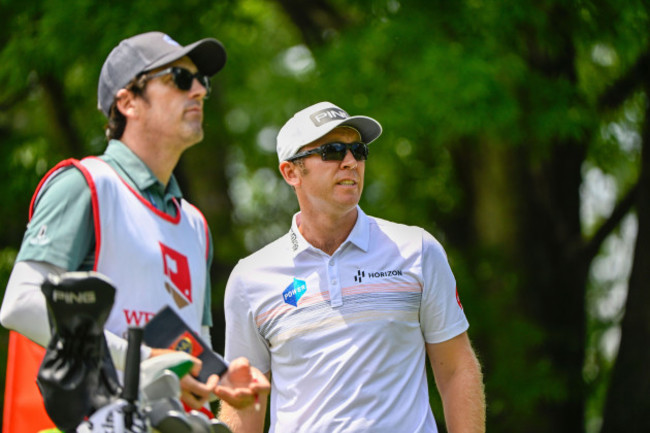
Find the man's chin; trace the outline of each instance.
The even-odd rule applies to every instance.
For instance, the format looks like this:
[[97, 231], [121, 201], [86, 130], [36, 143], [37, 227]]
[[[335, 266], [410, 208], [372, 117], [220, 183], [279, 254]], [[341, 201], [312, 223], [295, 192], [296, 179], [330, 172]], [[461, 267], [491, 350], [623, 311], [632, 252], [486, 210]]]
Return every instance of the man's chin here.
[[187, 142], [188, 146], [192, 146], [202, 141], [204, 137], [204, 133], [201, 127], [200, 129], [191, 131], [186, 135], [186, 139], [185, 141]]

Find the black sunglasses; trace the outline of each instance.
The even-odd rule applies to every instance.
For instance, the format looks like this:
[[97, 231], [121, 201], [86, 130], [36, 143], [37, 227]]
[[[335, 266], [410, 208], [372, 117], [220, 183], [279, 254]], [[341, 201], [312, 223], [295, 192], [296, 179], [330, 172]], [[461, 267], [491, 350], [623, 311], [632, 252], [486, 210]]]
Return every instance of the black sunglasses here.
[[366, 160], [368, 155], [368, 145], [360, 142], [347, 143], [337, 142], [330, 142], [322, 145], [316, 148], [296, 154], [286, 160], [291, 162], [304, 157], [314, 154], [320, 154], [323, 161], [342, 161], [345, 157], [349, 148], [354, 158], [358, 161]]
[[193, 73], [188, 69], [176, 66], [174, 66], [146, 76], [148, 80], [153, 78], [171, 74], [174, 85], [179, 89], [184, 91], [188, 91], [191, 89], [193, 81], [196, 78], [199, 82], [206, 90], [206, 99], [211, 93], [210, 77], [199, 72]]

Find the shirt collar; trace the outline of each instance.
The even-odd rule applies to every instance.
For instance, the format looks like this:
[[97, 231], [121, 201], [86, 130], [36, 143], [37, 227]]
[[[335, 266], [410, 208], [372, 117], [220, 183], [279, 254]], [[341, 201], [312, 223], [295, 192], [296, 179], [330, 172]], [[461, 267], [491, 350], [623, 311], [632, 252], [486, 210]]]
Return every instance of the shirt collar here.
[[161, 196], [170, 195], [178, 199], [182, 198], [182, 194], [177, 181], [173, 174], [170, 179], [166, 189], [145, 163], [126, 145], [121, 141], [112, 139], [109, 143], [107, 148], [104, 154], [116, 164], [123, 177], [133, 186], [142, 193], [148, 189], [152, 189], [158, 192]]
[[[347, 243], [353, 244], [365, 252], [368, 250], [370, 233], [369, 224], [369, 220], [367, 216], [357, 204], [357, 209], [358, 213], [357, 220], [353, 228], [348, 237], [339, 248], [339, 250]], [[311, 248], [316, 249], [309, 242], [304, 239], [298, 228], [298, 223], [300, 219], [300, 211], [292, 217], [292, 224], [289, 233], [289, 238], [294, 258], [302, 252]]]

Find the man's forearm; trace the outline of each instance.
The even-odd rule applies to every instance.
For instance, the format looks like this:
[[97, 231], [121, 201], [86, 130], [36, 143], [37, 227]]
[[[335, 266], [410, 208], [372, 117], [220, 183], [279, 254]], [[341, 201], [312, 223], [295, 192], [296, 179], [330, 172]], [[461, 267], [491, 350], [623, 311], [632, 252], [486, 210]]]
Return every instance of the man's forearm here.
[[0, 319], [4, 327], [15, 330], [41, 346], [46, 346], [51, 337], [45, 298], [41, 291], [41, 286], [46, 277], [50, 274], [62, 274], [64, 270], [48, 263], [31, 261], [23, 261], [15, 264], [8, 283], [0, 312]]
[[481, 368], [470, 342], [466, 332], [449, 340], [438, 343], [426, 343], [427, 351], [432, 366], [437, 387], [442, 399], [447, 430], [451, 433], [485, 433], [485, 398]]
[[486, 410], [483, 380], [480, 365], [474, 356], [474, 359], [467, 362], [464, 366], [460, 366], [441, 392], [445, 418], [447, 428], [450, 433], [485, 433], [485, 416]]

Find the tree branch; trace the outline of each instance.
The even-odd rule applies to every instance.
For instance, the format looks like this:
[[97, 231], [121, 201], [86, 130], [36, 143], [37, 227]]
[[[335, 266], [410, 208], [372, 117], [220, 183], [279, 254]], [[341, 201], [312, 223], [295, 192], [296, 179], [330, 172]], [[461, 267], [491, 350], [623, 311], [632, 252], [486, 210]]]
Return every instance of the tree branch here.
[[311, 1], [295, 0], [276, 0], [303, 35], [303, 39], [308, 46], [314, 46], [323, 44], [326, 40], [327, 30], [339, 30], [345, 27], [347, 23], [347, 19], [342, 15], [326, 0], [315, 0]]
[[650, 67], [650, 47], [637, 60], [635, 64], [623, 75], [614, 83], [606, 89], [604, 93], [599, 96], [597, 104], [598, 108], [605, 110], [610, 110], [618, 107], [634, 93], [637, 89], [643, 85], [646, 76]]
[[38, 86], [38, 81], [35, 74], [31, 73], [29, 76], [27, 81], [27, 85], [15, 91], [8, 96], [5, 100], [0, 102], [0, 112], [9, 111], [14, 108], [14, 106], [21, 102], [25, 100], [30, 93]]
[[593, 236], [584, 246], [581, 252], [581, 258], [590, 262], [597, 255], [604, 240], [613, 232], [615, 228], [619, 226], [622, 220], [629, 212], [635, 204], [639, 188], [638, 181], [617, 204], [609, 218], [604, 222]]
[[57, 79], [50, 75], [45, 75], [40, 77], [40, 83], [44, 91], [46, 103], [46, 108], [50, 115], [56, 129], [62, 140], [62, 144], [65, 148], [65, 153], [71, 156], [79, 158], [84, 156], [84, 146], [79, 134], [71, 118], [71, 113], [65, 102], [65, 94], [62, 83]]
[[31, 90], [29, 87], [25, 87], [18, 92], [13, 93], [5, 100], [0, 102], [0, 112], [6, 111], [10, 111], [15, 105], [22, 101], [27, 97]]

